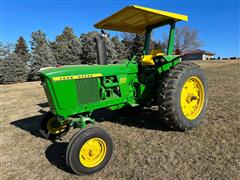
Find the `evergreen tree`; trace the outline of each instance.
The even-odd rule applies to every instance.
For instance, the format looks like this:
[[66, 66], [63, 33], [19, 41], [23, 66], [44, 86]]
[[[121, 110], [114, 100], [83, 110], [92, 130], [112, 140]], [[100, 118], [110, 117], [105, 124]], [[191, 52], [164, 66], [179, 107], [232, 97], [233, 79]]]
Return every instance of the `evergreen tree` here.
[[14, 47], [14, 45], [10, 43], [0, 42], [0, 60], [4, 60], [9, 56], [12, 51]]
[[29, 62], [30, 54], [28, 52], [27, 46], [26, 42], [22, 36], [21, 35], [17, 41], [17, 44], [16, 44], [14, 52], [15, 52], [18, 57], [26, 63], [28, 60]]
[[127, 58], [125, 51], [125, 47], [123, 43], [120, 41], [118, 36], [113, 36], [111, 39], [111, 40], [114, 45], [114, 49], [116, 50], [117, 54], [117, 61], [120, 62], [122, 60]]
[[53, 52], [55, 58], [58, 64], [64, 65], [73, 64], [81, 64], [81, 60], [80, 60], [82, 52], [82, 45], [80, 39], [76, 36], [75, 36], [72, 28], [70, 27], [65, 27], [61, 35], [57, 36], [55, 41], [51, 43], [51, 48]]
[[164, 53], [166, 53], [167, 45], [168, 44], [164, 44], [166, 43], [160, 41], [160, 40], [155, 41], [153, 40], [150, 41], [149, 54], [151, 51], [152, 50], [159, 49]]
[[[81, 34], [80, 39], [83, 46], [82, 50], [81, 61], [82, 59], [82, 64], [96, 64], [97, 62], [97, 53], [96, 44], [94, 40], [95, 37], [101, 36], [101, 34], [95, 31], [85, 34]], [[117, 53], [114, 46], [113, 42], [111, 42], [111, 39], [107, 36], [105, 40], [106, 42], [107, 53], [107, 57], [108, 63], [113, 63], [117, 61]]]
[[38, 74], [38, 70], [39, 72], [40, 68], [52, 66], [56, 66], [56, 62], [51, 50], [48, 40], [46, 38], [46, 34], [41, 31], [40, 30], [32, 33], [31, 47], [32, 51], [31, 64], [31, 70], [29, 75], [29, 79], [32, 80], [37, 80], [39, 79]]
[[122, 36], [122, 43], [124, 44], [125, 50], [125, 55], [127, 58], [131, 58], [132, 56], [132, 50], [133, 40], [135, 36], [135, 34], [131, 33], [123, 33]]
[[107, 56], [107, 60], [109, 64], [113, 64], [117, 63], [122, 59], [118, 59], [118, 55], [117, 50], [115, 46], [115, 45], [110, 37], [111, 36], [106, 36], [105, 38], [106, 46]]
[[132, 50], [132, 54], [136, 55], [138, 59], [140, 59], [143, 53], [144, 45], [144, 36], [136, 34], [133, 40]]
[[137, 57], [137, 59], [138, 57], [139, 59], [143, 52], [144, 41], [144, 37], [145, 36], [136, 34], [130, 33], [123, 33], [123, 39], [122, 41], [125, 47], [126, 56], [129, 58], [130, 58], [134, 55], [138, 56]]
[[10, 53], [5, 59], [4, 61], [0, 61], [0, 84], [7, 84], [20, 82], [24, 82], [26, 81], [28, 77], [28, 73], [26, 63], [21, 59], [14, 53]]
[[96, 44], [94, 40], [94, 38], [100, 35], [100, 33], [96, 32], [90, 32], [86, 34], [81, 34], [80, 39], [83, 46], [82, 49], [82, 53], [81, 57], [82, 61], [82, 64], [96, 64], [97, 62], [97, 53]]

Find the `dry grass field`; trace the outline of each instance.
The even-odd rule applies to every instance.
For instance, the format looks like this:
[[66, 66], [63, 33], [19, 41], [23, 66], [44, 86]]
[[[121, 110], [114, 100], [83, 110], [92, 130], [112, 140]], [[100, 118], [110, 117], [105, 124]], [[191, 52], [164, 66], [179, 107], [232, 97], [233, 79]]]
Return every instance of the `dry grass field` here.
[[41, 117], [44, 112], [48, 110], [45, 96], [42, 88], [39, 82], [31, 82], [1, 86], [0, 123], [1, 144], [0, 149], [1, 175], [1, 179], [7, 179], [11, 180], [18, 179], [112, 179], [226, 179], [240, 179], [240, 61], [210, 61], [202, 62], [197, 62], [205, 71], [209, 80], [209, 91], [210, 97], [208, 112], [201, 126], [188, 132], [181, 132], [171, 131], [160, 122], [156, 121], [154, 117], [156, 114], [154, 109], [144, 109], [141, 113], [128, 117], [121, 117], [113, 112], [99, 112], [98, 117], [98, 125], [104, 127], [112, 136], [114, 143], [114, 152], [111, 160], [107, 167], [101, 171], [89, 176], [80, 177], [71, 172], [65, 163], [65, 152], [69, 138], [77, 131], [72, 129], [66, 137], [61, 141], [54, 143], [42, 138], [38, 131]]

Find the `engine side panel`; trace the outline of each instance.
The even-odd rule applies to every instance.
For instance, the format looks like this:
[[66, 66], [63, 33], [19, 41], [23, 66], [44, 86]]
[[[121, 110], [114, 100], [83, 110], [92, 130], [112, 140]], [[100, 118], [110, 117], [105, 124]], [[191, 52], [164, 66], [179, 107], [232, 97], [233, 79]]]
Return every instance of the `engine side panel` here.
[[134, 90], [131, 84], [134, 78], [137, 79], [137, 73], [138, 69], [136, 64], [127, 64], [129, 65], [121, 64], [123, 65], [118, 65], [94, 66], [89, 66], [89, 70], [85, 67], [78, 66], [78, 72], [75, 67], [62, 70], [63, 69], [55, 69], [55, 68], [40, 72], [40, 76], [43, 82], [44, 88], [51, 108], [50, 108], [53, 113], [60, 116], [67, 117], [71, 115], [79, 114], [85, 112], [91, 112], [96, 109], [117, 106], [121, 107], [125, 104], [135, 103], [134, 98]]

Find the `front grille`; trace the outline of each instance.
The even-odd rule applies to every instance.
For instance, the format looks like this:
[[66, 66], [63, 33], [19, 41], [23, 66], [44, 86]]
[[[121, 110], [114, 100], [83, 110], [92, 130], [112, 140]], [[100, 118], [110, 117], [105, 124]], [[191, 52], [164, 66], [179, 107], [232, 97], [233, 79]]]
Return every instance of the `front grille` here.
[[89, 79], [82, 79], [76, 80], [77, 93], [78, 97], [78, 101], [79, 105], [95, 102], [98, 102], [100, 99], [100, 94], [98, 86], [98, 78], [91, 78]]

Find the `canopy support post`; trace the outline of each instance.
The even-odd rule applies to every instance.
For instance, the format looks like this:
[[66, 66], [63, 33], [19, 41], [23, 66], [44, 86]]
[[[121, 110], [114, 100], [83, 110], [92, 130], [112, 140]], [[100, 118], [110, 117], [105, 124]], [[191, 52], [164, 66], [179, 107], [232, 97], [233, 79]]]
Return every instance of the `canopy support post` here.
[[167, 55], [172, 55], [174, 50], [174, 41], [175, 27], [175, 22], [172, 22], [170, 25], [170, 29], [168, 42], [168, 46]]
[[147, 51], [149, 51], [149, 47], [151, 36], [151, 34], [152, 28], [147, 28], [145, 35], [144, 48], [144, 52], [143, 50], [144, 55], [146, 55], [150, 52]]

